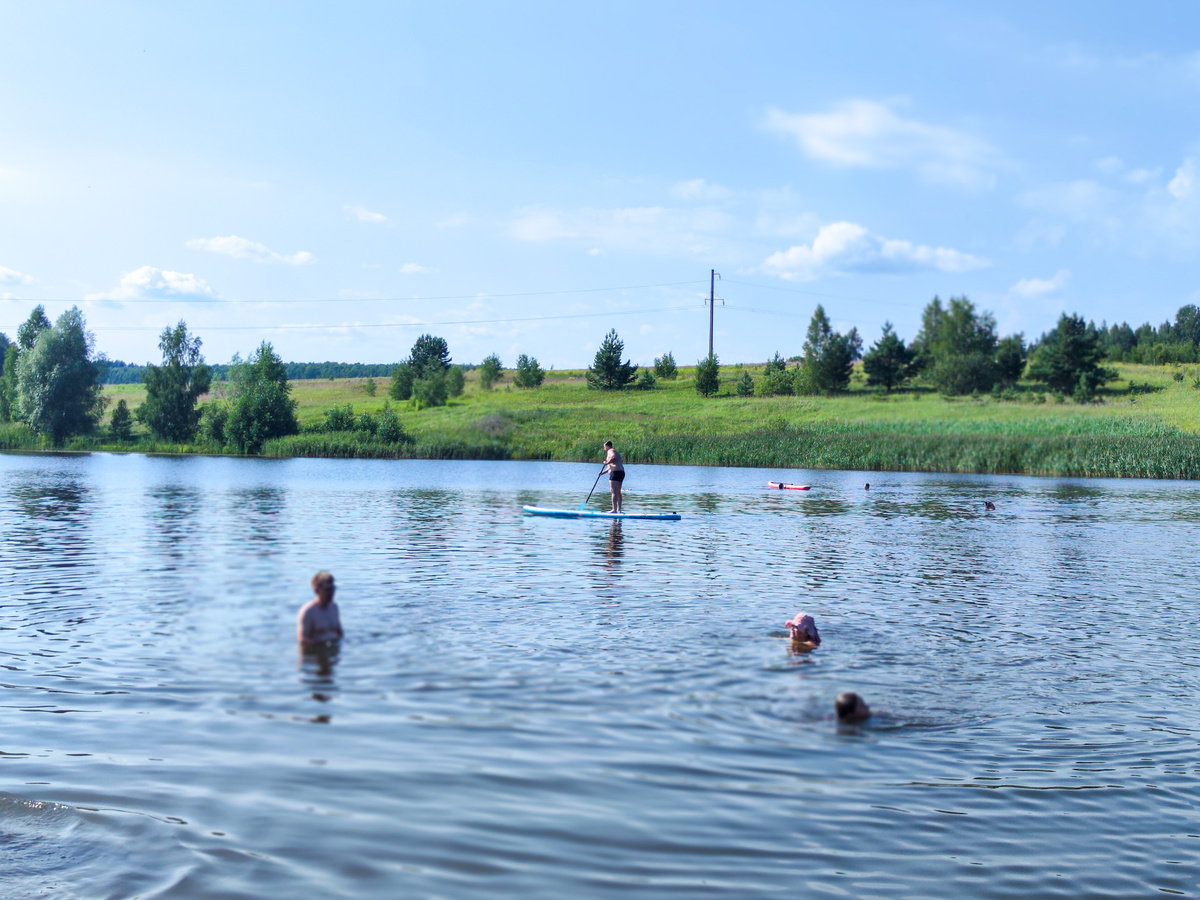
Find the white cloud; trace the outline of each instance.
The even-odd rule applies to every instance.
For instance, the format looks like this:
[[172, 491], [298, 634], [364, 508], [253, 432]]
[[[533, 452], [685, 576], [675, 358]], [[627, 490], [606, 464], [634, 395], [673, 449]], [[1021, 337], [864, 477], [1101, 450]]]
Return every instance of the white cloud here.
[[593, 256], [599, 256], [604, 255], [604, 251], [597, 247], [593, 247], [588, 250], [588, 255]]
[[991, 187], [995, 181], [994, 172], [1003, 162], [1000, 152], [985, 141], [969, 133], [900, 116], [887, 104], [866, 100], [848, 100], [827, 113], [795, 114], [772, 108], [766, 111], [765, 125], [768, 130], [794, 138], [803, 152], [812, 158], [842, 166], [882, 169], [914, 169], [928, 181], [973, 188]]
[[1134, 169], [1124, 174], [1123, 179], [1131, 184], [1140, 185], [1155, 181], [1161, 176], [1162, 172], [1161, 166], [1153, 169], [1142, 168]]
[[17, 271], [6, 267], [0, 266], [0, 284], [7, 285], [28, 285], [34, 283], [36, 279]]
[[705, 207], [683, 209], [650, 206], [607, 209], [588, 208], [566, 211], [535, 207], [520, 209], [508, 225], [508, 233], [517, 240], [540, 243], [558, 240], [578, 240], [599, 254], [615, 248], [653, 252], [681, 252], [698, 255], [712, 253], [712, 240], [723, 237], [729, 231], [731, 219], [726, 211]]
[[1197, 177], [1197, 161], [1195, 157], [1188, 157], [1178, 168], [1174, 177], [1168, 184], [1167, 188], [1171, 195], [1180, 200], [1186, 199], [1194, 195]]
[[392, 224], [391, 220], [383, 214], [371, 211], [361, 206], [351, 205], [346, 205], [343, 209], [356, 217], [358, 221], [373, 224], [388, 225]]
[[887, 239], [870, 233], [866, 228], [851, 222], [837, 222], [821, 227], [811, 245], [797, 245], [772, 255], [762, 264], [766, 270], [790, 280], [812, 280], [822, 272], [871, 274], [931, 270], [958, 273], [988, 266], [991, 262], [978, 256], [946, 248], [917, 245], [905, 240]]
[[216, 293], [204, 280], [193, 274], [160, 269], [150, 266], [144, 266], [123, 275], [118, 286], [111, 291], [87, 295], [84, 299], [89, 301], [100, 300], [120, 300], [140, 298], [157, 299], [181, 299], [215, 297]]
[[1106, 217], [1117, 195], [1115, 191], [1087, 178], [1070, 182], [1054, 184], [1026, 192], [1019, 199], [1024, 205], [1073, 220], [1094, 222]]
[[470, 222], [470, 217], [464, 213], [457, 213], [444, 220], [437, 223], [437, 228], [454, 228], [463, 226]]
[[1010, 290], [1010, 292], [1023, 297], [1030, 298], [1041, 296], [1061, 291], [1069, 281], [1071, 273], [1067, 270], [1059, 270], [1051, 279], [1026, 278], [1020, 279]]
[[688, 181], [679, 182], [674, 186], [673, 191], [676, 195], [684, 199], [695, 200], [723, 200], [728, 198], [733, 194], [728, 188], [711, 184], [703, 179], [693, 179]]
[[1097, 169], [1106, 174], [1112, 175], [1118, 173], [1124, 169], [1124, 163], [1120, 158], [1115, 156], [1111, 156], [1098, 160], [1095, 165]]
[[229, 256], [236, 259], [247, 259], [260, 263], [274, 263], [290, 265], [303, 265], [315, 262], [316, 258], [308, 251], [300, 251], [294, 254], [281, 254], [271, 250], [264, 245], [233, 235], [223, 237], [193, 239], [186, 242], [187, 248], [204, 250]]
[[401, 274], [429, 274], [438, 272], [439, 270], [423, 266], [416, 263], [410, 262], [402, 265], [399, 270]]

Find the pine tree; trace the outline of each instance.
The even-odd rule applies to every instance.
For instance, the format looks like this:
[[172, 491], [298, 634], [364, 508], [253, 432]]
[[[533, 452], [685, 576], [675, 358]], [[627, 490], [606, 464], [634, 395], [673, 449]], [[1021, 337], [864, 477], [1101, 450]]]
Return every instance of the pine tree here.
[[587, 370], [586, 379], [589, 388], [601, 390], [621, 390], [634, 381], [638, 367], [630, 364], [627, 360], [622, 363], [621, 356], [625, 346], [613, 329], [607, 334], [595, 355], [593, 365]]
[[867, 376], [867, 385], [872, 386], [881, 386], [888, 392], [903, 384], [913, 373], [913, 353], [895, 333], [890, 322], [885, 322], [881, 337], [863, 357], [863, 369]]
[[694, 384], [696, 391], [706, 398], [717, 393], [720, 387], [719, 366], [719, 361], [715, 354], [697, 362]]
[[1089, 400], [1102, 383], [1116, 377], [1115, 373], [1100, 366], [1104, 356], [1102, 337], [1096, 327], [1079, 316], [1063, 313], [1054, 330], [1043, 336], [1031, 354], [1028, 374], [1032, 380], [1044, 382], [1055, 391], [1074, 394], [1076, 399]]
[[736, 386], [737, 396], [742, 397], [753, 397], [755, 387], [753, 378], [748, 369], [743, 369], [741, 376]]
[[132, 423], [133, 417], [129, 410], [125, 399], [119, 399], [110, 418], [110, 431], [113, 439], [119, 442], [129, 442], [132, 438]]
[[513, 385], [519, 388], [528, 389], [540, 387], [545, 377], [545, 372], [540, 367], [536, 358], [521, 354], [518, 358], [516, 365], [516, 372], [513, 378]]

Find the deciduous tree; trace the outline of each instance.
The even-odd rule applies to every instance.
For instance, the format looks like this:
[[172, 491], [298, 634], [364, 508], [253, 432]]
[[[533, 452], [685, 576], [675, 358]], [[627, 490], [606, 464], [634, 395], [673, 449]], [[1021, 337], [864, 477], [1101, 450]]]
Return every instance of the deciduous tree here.
[[495, 354], [491, 354], [482, 361], [477, 371], [480, 385], [483, 390], [491, 390], [492, 386], [502, 377], [504, 370], [500, 358]]
[[990, 391], [997, 379], [996, 353], [998, 342], [994, 317], [990, 313], [977, 311], [967, 297], [951, 298], [945, 308], [936, 296], [923, 312], [921, 329], [913, 345], [924, 378], [945, 395], [958, 395]]
[[147, 364], [143, 376], [147, 392], [145, 401], [138, 409], [137, 416], [158, 438], [177, 443], [186, 443], [194, 438], [202, 415], [197, 407], [198, 398], [209, 390], [211, 383], [210, 371], [200, 351], [202, 342], [200, 338], [189, 333], [184, 321], [180, 320], [176, 326], [165, 328], [160, 336], [159, 347], [162, 353], [162, 366]]
[[298, 427], [295, 415], [296, 401], [290, 397], [290, 388], [284, 364], [269, 342], [265, 342], [243, 363], [236, 355], [230, 367], [231, 395], [228, 420], [224, 429], [227, 440], [243, 453], [258, 453], [267, 440], [297, 433]]
[[20, 418], [35, 431], [48, 436], [56, 446], [70, 436], [91, 431], [101, 415], [100, 386], [102, 370], [94, 354], [94, 336], [87, 330], [83, 313], [74, 306], [61, 315], [53, 327], [38, 331], [33, 344], [19, 356], [17, 363], [17, 404]]

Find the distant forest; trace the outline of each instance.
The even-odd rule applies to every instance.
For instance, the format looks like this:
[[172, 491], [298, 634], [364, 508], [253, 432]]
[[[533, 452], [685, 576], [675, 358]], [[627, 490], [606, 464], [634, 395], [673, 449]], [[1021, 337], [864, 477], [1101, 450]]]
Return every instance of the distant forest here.
[[1112, 361], [1154, 365], [1164, 365], [1172, 363], [1200, 363], [1200, 311], [1194, 303], [1179, 308], [1174, 324], [1167, 320], [1156, 328], [1147, 323], [1135, 329], [1124, 323], [1107, 326], [1101, 325], [1107, 359]]
[[[389, 378], [395, 363], [377, 364], [324, 362], [319, 363], [289, 362], [285, 365], [288, 380], [302, 380], [369, 377]], [[142, 383], [145, 366], [116, 360], [108, 360], [104, 382], [108, 384], [131, 384]], [[227, 379], [229, 364], [212, 364], [210, 368], [213, 381], [223, 381]]]

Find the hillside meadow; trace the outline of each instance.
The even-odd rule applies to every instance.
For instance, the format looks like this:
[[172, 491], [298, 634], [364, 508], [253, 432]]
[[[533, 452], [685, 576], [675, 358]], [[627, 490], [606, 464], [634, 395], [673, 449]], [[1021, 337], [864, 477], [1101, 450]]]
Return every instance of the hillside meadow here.
[[[291, 456], [599, 460], [601, 442], [611, 438], [630, 463], [642, 463], [1115, 477], [1200, 478], [1200, 367], [1155, 367], [1124, 364], [1096, 402], [1081, 404], [1047, 393], [1037, 385], [1021, 384], [1004, 399], [993, 396], [947, 399], [920, 387], [888, 394], [866, 387], [861, 372], [855, 372], [849, 392], [830, 397], [737, 398], [733, 390], [743, 366], [722, 367], [721, 394], [704, 400], [694, 392], [691, 369], [649, 391], [602, 392], [587, 390], [583, 371], [550, 371], [542, 388], [515, 390], [506, 377], [490, 391], [480, 390], [474, 371], [467, 374], [466, 393], [443, 408], [418, 409], [407, 403], [395, 404], [411, 442], [391, 445], [357, 432], [317, 433], [329, 408], [352, 403], [355, 413], [378, 413], [387, 401], [387, 380], [378, 378], [375, 396], [367, 394], [367, 379], [335, 379], [292, 382], [302, 434], [268, 442], [263, 456]], [[108, 417], [96, 436], [74, 440], [67, 449], [157, 452], [216, 452], [202, 442], [186, 446], [158, 444], [138, 425], [133, 443], [118, 444], [105, 437]], [[112, 385], [104, 388], [109, 411], [122, 397], [133, 410], [145, 399], [143, 385]], [[33, 450], [41, 445], [23, 426], [0, 426], [0, 446]]]

